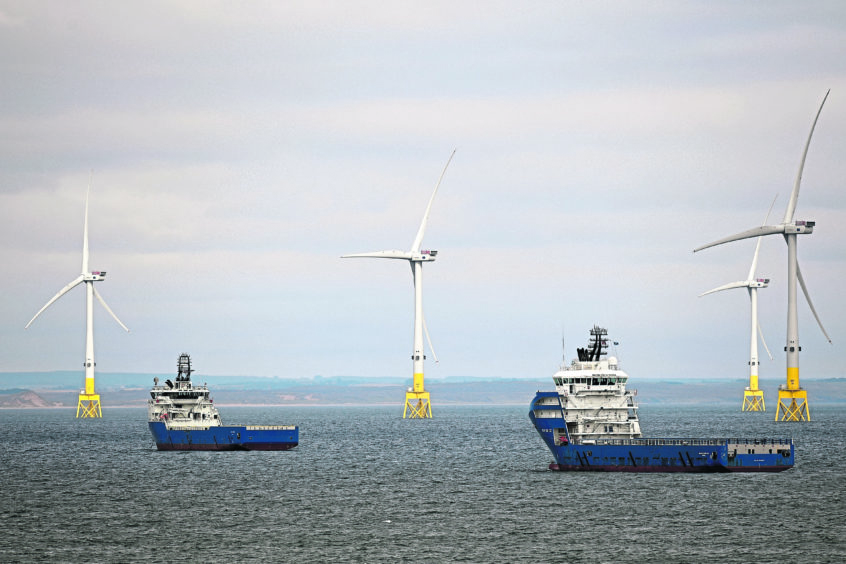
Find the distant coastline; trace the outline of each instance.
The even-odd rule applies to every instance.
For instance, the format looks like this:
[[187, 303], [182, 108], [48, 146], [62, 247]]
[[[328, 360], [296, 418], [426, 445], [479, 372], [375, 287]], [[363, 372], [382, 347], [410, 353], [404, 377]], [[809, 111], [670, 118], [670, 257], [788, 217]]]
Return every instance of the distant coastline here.
[[[220, 406], [388, 406], [402, 403], [403, 394], [408, 384], [401, 379], [325, 378], [290, 380], [260, 378], [208, 377], [214, 401]], [[542, 380], [514, 379], [455, 379], [426, 381], [434, 405], [527, 405], [537, 390], [552, 389], [552, 382], [547, 378]], [[741, 405], [745, 382], [739, 379], [713, 380], [660, 380], [638, 379], [636, 400], [642, 405], [666, 404], [671, 405]], [[79, 389], [66, 383], [76, 381], [80, 375], [62, 375], [64, 382], [59, 384], [56, 373], [48, 373], [46, 380], [30, 379], [31, 386], [22, 387], [20, 378], [10, 381], [10, 373], [0, 374], [0, 409], [45, 408], [75, 408]], [[145, 407], [149, 388], [140, 385], [142, 381], [152, 381], [152, 375], [120, 375], [120, 379], [104, 375], [98, 388], [104, 407]], [[802, 383], [808, 394], [811, 405], [836, 404], [846, 403], [846, 377], [820, 380], [805, 379]], [[778, 387], [784, 380], [769, 379], [760, 381], [767, 403], [775, 402]]]

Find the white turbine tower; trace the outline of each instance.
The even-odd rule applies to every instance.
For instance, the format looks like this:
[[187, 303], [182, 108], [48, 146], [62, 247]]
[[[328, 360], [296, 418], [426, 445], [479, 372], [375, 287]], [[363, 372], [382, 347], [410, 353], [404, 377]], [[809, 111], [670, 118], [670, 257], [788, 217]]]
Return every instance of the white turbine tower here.
[[38, 311], [25, 327], [28, 329], [38, 316], [61, 297], [80, 283], [85, 283], [86, 291], [86, 325], [85, 376], [84, 389], [80, 391], [76, 417], [89, 418], [97, 418], [102, 417], [99, 394], [95, 391], [94, 369], [95, 365], [94, 356], [93, 327], [93, 297], [96, 297], [106, 310], [125, 331], [130, 331], [117, 317], [94, 287], [94, 283], [105, 279], [106, 271], [89, 271], [88, 218], [88, 204], [90, 189], [90, 183], [86, 196], [83, 240], [82, 271], [80, 275], [63, 288]]
[[748, 238], [778, 234], [783, 234], [788, 248], [788, 270], [787, 274], [788, 290], [787, 335], [785, 350], [786, 354], [787, 383], [779, 387], [779, 402], [775, 419], [783, 421], [811, 421], [806, 391], [799, 386], [799, 353], [797, 307], [796, 282], [800, 284], [809, 306], [818, 324], [830, 344], [831, 340], [825, 330], [814, 307], [800, 270], [797, 257], [797, 234], [812, 234], [815, 222], [811, 221], [793, 220], [797, 203], [804, 165], [813, 133], [824, 104], [830, 91], [827, 91], [815, 117], [803, 151], [798, 172], [782, 223], [778, 225], [766, 225], [748, 230], [713, 242], [698, 248], [694, 252], [725, 243]]
[[[758, 307], [757, 290], [768, 286], [770, 279], [756, 277], [757, 266], [762, 237], [758, 237], [751, 266], [746, 280], [729, 283], [700, 294], [700, 297], [720, 291], [737, 288], [746, 288], [750, 297], [751, 309], [751, 322], [750, 355], [749, 365], [750, 369], [749, 380], [749, 385], [745, 388], [742, 411], [765, 411], [764, 393], [758, 386], [758, 368], [759, 364], [757, 343], [759, 337], [771, 360], [772, 356], [766, 344], [758, 319]], [[763, 224], [765, 226], [775, 200], [774, 198]]]
[[414, 316], [413, 365], [413, 386], [407, 389], [403, 418], [432, 418], [430, 395], [424, 386], [424, 366], [423, 333], [425, 333], [436, 362], [437, 358], [431, 343], [423, 314], [422, 301], [422, 263], [435, 261], [437, 250], [421, 250], [422, 243], [431, 207], [444, 175], [455, 153], [455, 149], [450, 156], [440, 176], [428, 203], [416, 236], [409, 251], [391, 250], [344, 255], [340, 258], [374, 258], [397, 259], [409, 261], [413, 275], [415, 312]]

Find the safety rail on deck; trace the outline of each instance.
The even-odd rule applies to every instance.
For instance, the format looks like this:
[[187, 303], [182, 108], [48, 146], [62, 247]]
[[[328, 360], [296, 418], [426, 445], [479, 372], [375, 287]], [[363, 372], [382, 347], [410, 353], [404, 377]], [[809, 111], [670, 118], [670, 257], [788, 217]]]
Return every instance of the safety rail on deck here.
[[579, 443], [584, 445], [587, 440], [589, 444], [606, 445], [629, 445], [658, 446], [673, 445], [677, 446], [688, 445], [716, 446], [730, 443], [733, 444], [748, 444], [765, 445], [769, 444], [778, 445], [793, 444], [793, 439], [743, 438], [723, 438], [719, 439], [715, 438], [706, 439], [700, 438], [668, 438], [664, 439], [654, 438], [626, 439], [610, 439], [597, 438], [593, 439], [585, 439]]
[[[243, 426], [247, 431], [268, 430], [295, 430], [297, 426], [284, 426], [262, 425], [257, 426]], [[208, 430], [211, 426], [197, 426], [191, 425], [169, 424], [167, 429], [174, 430], [188, 431], [201, 430]], [[226, 426], [233, 430], [237, 430], [237, 426]]]

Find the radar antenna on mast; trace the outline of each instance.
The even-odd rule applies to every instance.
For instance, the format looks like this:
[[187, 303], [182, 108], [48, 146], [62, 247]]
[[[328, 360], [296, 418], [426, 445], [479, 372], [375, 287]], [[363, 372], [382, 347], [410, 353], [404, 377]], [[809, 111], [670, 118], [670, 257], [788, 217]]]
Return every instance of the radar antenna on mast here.
[[590, 331], [590, 336], [589, 348], [578, 348], [577, 353], [580, 362], [593, 362], [598, 361], [606, 354], [608, 345], [607, 330], [595, 325]]
[[193, 371], [191, 367], [191, 361], [190, 356], [186, 353], [182, 353], [178, 360], [178, 373], [176, 378], [177, 382], [190, 382], [190, 376]]

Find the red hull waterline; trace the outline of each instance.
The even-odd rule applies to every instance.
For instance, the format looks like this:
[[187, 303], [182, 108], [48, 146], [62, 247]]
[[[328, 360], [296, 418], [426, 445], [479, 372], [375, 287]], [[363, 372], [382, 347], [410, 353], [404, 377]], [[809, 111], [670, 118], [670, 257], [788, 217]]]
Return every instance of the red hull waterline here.
[[589, 467], [574, 465], [560, 465], [556, 463], [551, 463], [548, 469], [556, 471], [606, 472], [665, 473], [737, 473], [760, 472], [780, 472], [790, 469], [790, 466], [749, 466], [745, 467], [703, 466], [696, 467], [648, 466], [625, 466], [603, 465], [593, 465]]

